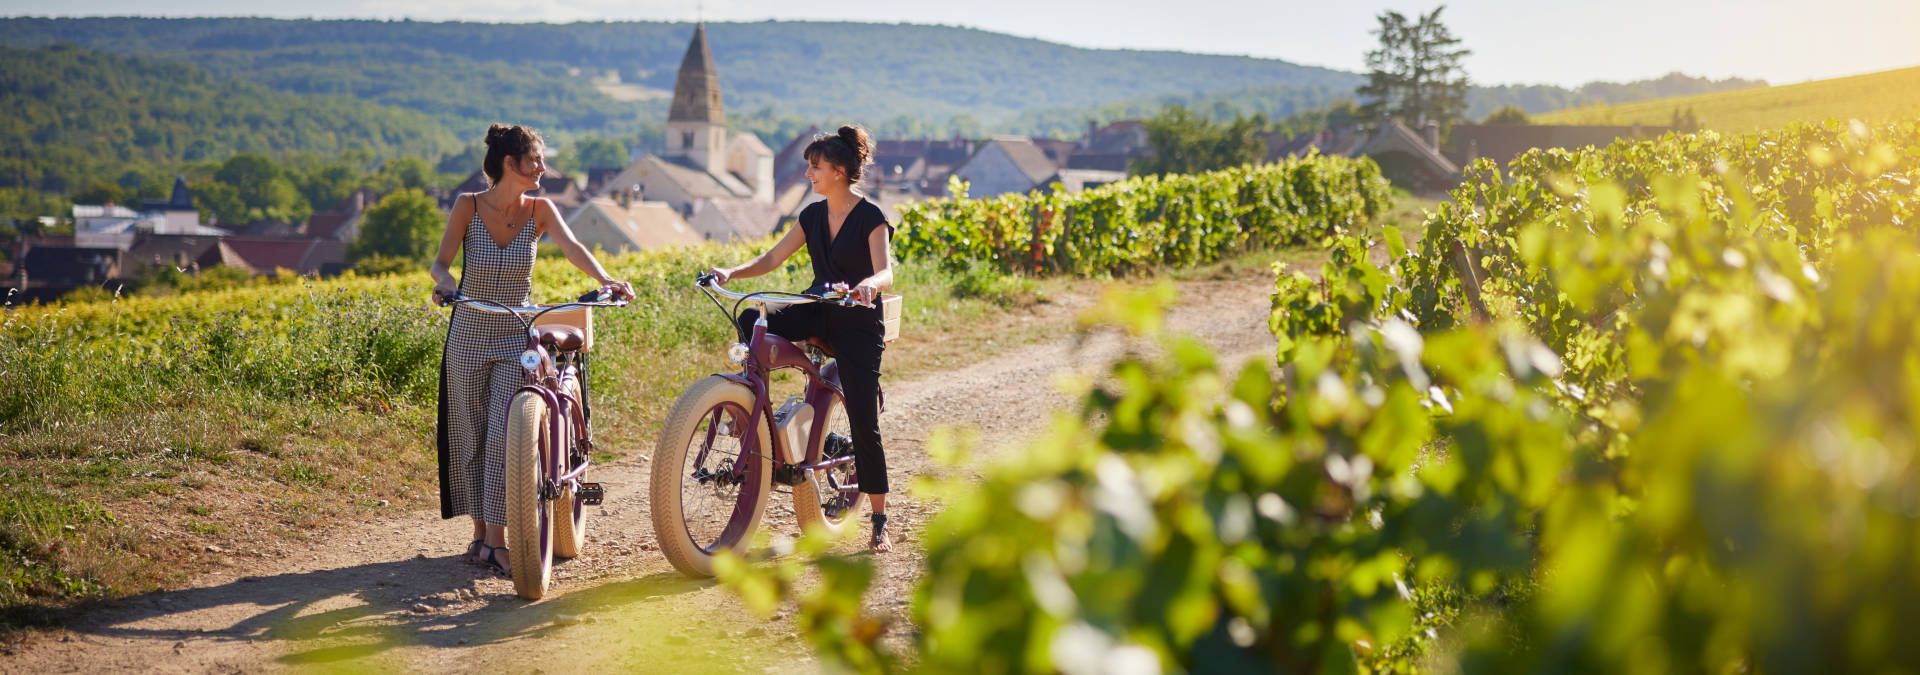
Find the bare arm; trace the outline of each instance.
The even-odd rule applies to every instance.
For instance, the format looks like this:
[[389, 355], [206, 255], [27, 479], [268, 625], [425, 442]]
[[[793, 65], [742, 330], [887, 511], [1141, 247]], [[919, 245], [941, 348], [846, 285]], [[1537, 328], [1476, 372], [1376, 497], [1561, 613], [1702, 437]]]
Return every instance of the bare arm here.
[[537, 207], [544, 233], [551, 237], [566, 259], [601, 285], [613, 287], [618, 295], [630, 299], [634, 296], [631, 288], [626, 282], [612, 278], [589, 251], [573, 235], [551, 200], [540, 198]]
[[457, 283], [450, 271], [451, 264], [459, 251], [466, 234], [468, 225], [473, 215], [473, 199], [465, 195], [456, 198], [449, 214], [448, 221], [432, 265], [430, 267], [430, 274], [435, 284], [436, 293], [443, 292], [449, 294], [456, 289]]
[[862, 302], [870, 303], [876, 300], [883, 291], [891, 290], [893, 283], [893, 270], [891, 266], [890, 232], [888, 227], [878, 226], [869, 235], [869, 246], [872, 266], [875, 273], [858, 283], [854, 290], [854, 297]]
[[756, 277], [770, 272], [784, 262], [805, 245], [805, 236], [800, 225], [795, 221], [772, 248], [745, 264], [730, 268], [716, 268], [712, 271], [718, 278], [719, 283], [724, 284], [730, 280]]

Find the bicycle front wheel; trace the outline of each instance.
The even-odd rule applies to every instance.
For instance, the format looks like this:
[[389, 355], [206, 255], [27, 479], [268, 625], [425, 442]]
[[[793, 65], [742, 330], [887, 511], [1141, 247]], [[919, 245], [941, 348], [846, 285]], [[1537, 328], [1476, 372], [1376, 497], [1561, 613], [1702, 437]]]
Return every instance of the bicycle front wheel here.
[[544, 456], [553, 450], [548, 428], [550, 411], [544, 399], [532, 393], [521, 392], [511, 400], [507, 425], [506, 474], [507, 530], [511, 571], [517, 594], [524, 599], [537, 600], [543, 597], [550, 584], [553, 558], [552, 501], [541, 498], [540, 487], [544, 482], [549, 464]]
[[[677, 402], [663, 428], [651, 463], [650, 504], [655, 533], [662, 553], [679, 572], [692, 577], [712, 577], [712, 556], [720, 551], [740, 548], [759, 525], [771, 488], [771, 462], [766, 453], [749, 453], [745, 446], [746, 428], [755, 399], [747, 387], [715, 375], [695, 383]], [[769, 425], [762, 415], [758, 437], [763, 444], [770, 441]]]

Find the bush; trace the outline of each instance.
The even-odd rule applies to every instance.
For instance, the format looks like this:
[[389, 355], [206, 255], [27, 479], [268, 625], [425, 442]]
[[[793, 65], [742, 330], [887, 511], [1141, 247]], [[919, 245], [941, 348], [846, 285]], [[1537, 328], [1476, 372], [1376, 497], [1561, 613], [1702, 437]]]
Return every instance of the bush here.
[[1371, 160], [1313, 155], [1268, 165], [1248, 166], [1204, 174], [1133, 178], [1082, 192], [1000, 196], [992, 199], [946, 198], [903, 206], [895, 252], [904, 261], [928, 261], [959, 270], [980, 262], [1005, 272], [1116, 274], [1153, 267], [1204, 264], [1246, 249], [1321, 242], [1330, 235], [1358, 230], [1387, 210], [1392, 195]]

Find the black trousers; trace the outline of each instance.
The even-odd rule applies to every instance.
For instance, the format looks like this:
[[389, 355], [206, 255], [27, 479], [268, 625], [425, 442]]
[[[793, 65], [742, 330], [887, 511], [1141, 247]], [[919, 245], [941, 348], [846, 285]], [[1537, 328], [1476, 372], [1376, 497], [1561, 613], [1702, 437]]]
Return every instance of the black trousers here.
[[[879, 381], [884, 342], [884, 326], [879, 308], [852, 308], [821, 304], [788, 306], [768, 317], [768, 332], [797, 342], [810, 338], [823, 339], [835, 354], [853, 443], [857, 479], [862, 493], [881, 494], [889, 492], [884, 452], [879, 427]], [[759, 311], [750, 309], [740, 314], [738, 326], [742, 342], [746, 342], [759, 315]]]

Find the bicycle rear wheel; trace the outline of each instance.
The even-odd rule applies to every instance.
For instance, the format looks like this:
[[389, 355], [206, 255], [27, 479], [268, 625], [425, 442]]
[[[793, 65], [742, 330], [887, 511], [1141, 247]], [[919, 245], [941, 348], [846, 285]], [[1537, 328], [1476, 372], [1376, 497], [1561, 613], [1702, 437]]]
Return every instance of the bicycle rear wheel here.
[[507, 531], [511, 572], [517, 594], [524, 599], [537, 600], [543, 597], [550, 583], [553, 557], [553, 502], [541, 498], [540, 487], [544, 482], [548, 465], [543, 454], [552, 451], [548, 429], [550, 411], [545, 400], [536, 394], [521, 392], [511, 400], [507, 425]]
[[[579, 555], [586, 541], [587, 523], [586, 505], [582, 504], [574, 486], [570, 484], [563, 488], [559, 497], [553, 504], [554, 520], [553, 547], [555, 558], [572, 559]], [[563, 436], [555, 447], [561, 458], [570, 458], [574, 445], [579, 440], [574, 436], [585, 430], [575, 428], [568, 420], [561, 424]], [[575, 380], [566, 380], [565, 385], [567, 393], [574, 395], [574, 400], [579, 401], [579, 387]], [[571, 471], [575, 466], [567, 462], [562, 462], [561, 475]], [[579, 480], [587, 480], [583, 474]]]
[[[796, 518], [804, 531], [819, 529], [834, 535], [840, 534], [857, 515], [865, 501], [857, 491], [840, 489], [843, 485], [857, 485], [857, 477], [853, 463], [849, 463], [811, 471], [810, 481], [794, 486], [793, 493]], [[826, 417], [824, 459], [852, 455], [850, 427], [843, 405], [837, 398], [830, 403], [831, 409]]]
[[[739, 549], [759, 526], [771, 488], [771, 462], [766, 453], [750, 454], [745, 449], [746, 426], [755, 400], [747, 387], [715, 375], [696, 382], [677, 402], [661, 432], [651, 464], [650, 504], [655, 533], [662, 553], [679, 572], [692, 577], [711, 577], [713, 555], [721, 550]], [[759, 437], [764, 444], [770, 437], [768, 421], [761, 416]]]

